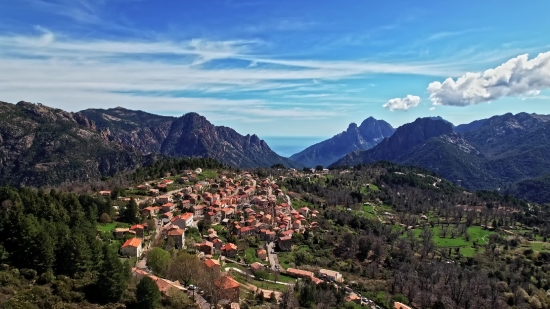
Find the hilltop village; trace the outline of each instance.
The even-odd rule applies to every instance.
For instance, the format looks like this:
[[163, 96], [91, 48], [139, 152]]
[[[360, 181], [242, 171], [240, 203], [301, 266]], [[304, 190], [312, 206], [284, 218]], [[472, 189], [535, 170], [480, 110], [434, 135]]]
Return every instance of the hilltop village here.
[[[293, 250], [293, 236], [314, 233], [320, 228], [316, 220], [320, 211], [304, 206], [293, 206], [292, 199], [294, 193], [279, 187], [276, 183], [290, 177], [311, 179], [323, 177], [329, 173], [328, 169], [314, 170], [306, 175], [294, 169], [285, 170], [284, 175], [263, 177], [244, 171], [239, 173], [229, 172], [223, 174], [198, 168], [183, 171], [180, 175], [165, 174], [161, 179], [145, 182], [129, 188], [116, 197], [119, 205], [115, 209], [127, 208], [126, 203], [134, 203], [140, 206], [139, 211], [144, 222], [125, 227], [115, 227], [112, 231], [115, 241], [121, 241], [120, 254], [135, 260], [134, 275], [139, 277], [148, 276], [154, 277], [161, 291], [171, 288], [189, 291], [189, 286], [185, 287], [176, 282], [154, 276], [147, 263], [147, 252], [154, 247], [161, 247], [167, 250], [183, 250], [198, 255], [204, 267], [218, 273], [224, 284], [217, 283], [218, 289], [235, 289], [235, 293], [223, 293], [235, 309], [239, 301], [239, 290], [243, 287], [262, 293], [267, 301], [274, 297], [280, 301], [282, 290], [296, 283], [296, 279], [307, 278], [316, 284], [330, 283], [339, 288], [346, 289], [348, 302], [376, 307], [373, 302], [353, 292], [349, 287], [344, 285], [344, 277], [337, 271], [319, 268], [313, 271], [284, 266], [279, 263], [278, 255]], [[102, 190], [97, 194], [106, 197], [114, 196], [112, 191]], [[191, 284], [191, 289], [199, 288]], [[113, 227], [112, 223], [104, 226]], [[255, 287], [254, 282], [261, 283]], [[118, 212], [119, 220], [122, 212]]]

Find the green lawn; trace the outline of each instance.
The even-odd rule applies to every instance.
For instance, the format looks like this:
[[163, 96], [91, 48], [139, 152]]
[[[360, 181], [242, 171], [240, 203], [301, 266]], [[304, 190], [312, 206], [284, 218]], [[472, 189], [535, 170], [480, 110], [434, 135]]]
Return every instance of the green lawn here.
[[277, 255], [279, 262], [283, 267], [285, 269], [289, 268], [290, 267], [290, 263], [294, 261], [290, 260], [292, 259], [292, 253], [290, 252], [278, 252]]
[[208, 170], [204, 170], [200, 175], [207, 179], [214, 179], [218, 178], [218, 175], [216, 171]]
[[[496, 232], [494, 232], [484, 229], [478, 226], [473, 226], [468, 228], [467, 230], [470, 237], [470, 241], [466, 241], [465, 237], [459, 236], [454, 237], [456, 238], [450, 238], [450, 236], [443, 238], [439, 236], [440, 227], [438, 226], [432, 228], [434, 233], [433, 240], [436, 246], [441, 247], [460, 247], [460, 252], [463, 256], [470, 257], [477, 253], [483, 252], [483, 248], [479, 247], [487, 244], [488, 236]], [[423, 229], [414, 229], [413, 232], [415, 236], [420, 237]], [[473, 244], [474, 240], [478, 246], [477, 251]]]
[[97, 229], [104, 233], [111, 232], [115, 229], [116, 225], [116, 224], [114, 221], [113, 223], [101, 224], [97, 224]]
[[246, 260], [247, 264], [251, 264], [255, 262], [262, 262], [257, 258], [256, 253], [256, 248], [249, 248], [245, 250], [245, 262]]
[[542, 252], [549, 252], [550, 250], [550, 243], [536, 242], [529, 242], [529, 249], [530, 247], [533, 251]]
[[[277, 282], [291, 283], [295, 283], [296, 281], [296, 279], [292, 277], [281, 274], [280, 274], [278, 279]], [[269, 273], [268, 276], [268, 280], [272, 280], [275, 281], [275, 277], [273, 273]]]
[[377, 219], [377, 218], [374, 211], [372, 206], [366, 205], [364, 205], [363, 208], [363, 215], [368, 218], [371, 219]]
[[292, 200], [292, 206], [294, 209], [298, 209], [303, 207], [307, 207], [311, 209], [312, 209], [312, 204], [309, 203], [305, 201], [301, 200]]
[[257, 280], [252, 278], [248, 278], [248, 280], [243, 274], [235, 272], [230, 273], [235, 279], [237, 281], [244, 284], [251, 284], [261, 289], [265, 289], [270, 290], [282, 292], [286, 289], [286, 285], [273, 283], [271, 282]]

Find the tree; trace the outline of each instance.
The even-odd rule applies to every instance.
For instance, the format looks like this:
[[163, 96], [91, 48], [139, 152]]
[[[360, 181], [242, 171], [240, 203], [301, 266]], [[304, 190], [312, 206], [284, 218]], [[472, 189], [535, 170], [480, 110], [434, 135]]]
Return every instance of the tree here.
[[321, 165], [317, 165], [315, 168], [316, 171], [322, 171], [323, 170], [323, 166]]
[[117, 302], [121, 297], [126, 288], [128, 275], [124, 273], [124, 268], [117, 255], [106, 246], [103, 247], [103, 261], [98, 276], [97, 283], [96, 283], [98, 295], [102, 301], [106, 303], [111, 302]]
[[161, 248], [155, 247], [147, 253], [147, 265], [152, 269], [154, 273], [164, 277], [170, 265], [171, 260], [169, 252]]
[[161, 298], [161, 295], [157, 285], [151, 278], [147, 277], [143, 277], [138, 284], [135, 292], [137, 303], [137, 308], [142, 309], [154, 309], [159, 307]]
[[132, 198], [125, 208], [124, 209], [122, 213], [122, 221], [127, 222], [125, 223], [135, 224], [140, 222], [141, 220], [140, 221], [139, 209], [137, 204], [133, 198]]
[[280, 297], [281, 297], [280, 301], [279, 306], [280, 309], [289, 309], [297, 307], [298, 303], [298, 302], [294, 295], [292, 287], [288, 286], [287, 287], [283, 292], [282, 292]]
[[111, 218], [110, 217], [107, 213], [103, 213], [100, 217], [100, 223], [109, 223], [111, 222]]
[[156, 228], [155, 220], [151, 219], [148, 219], [143, 222], [147, 224], [147, 230], [150, 232], [155, 230]]
[[186, 285], [192, 280], [193, 280], [201, 263], [200, 262], [196, 255], [191, 254], [183, 252], [178, 255], [172, 262], [169, 267], [168, 275], [171, 280], [178, 280]]

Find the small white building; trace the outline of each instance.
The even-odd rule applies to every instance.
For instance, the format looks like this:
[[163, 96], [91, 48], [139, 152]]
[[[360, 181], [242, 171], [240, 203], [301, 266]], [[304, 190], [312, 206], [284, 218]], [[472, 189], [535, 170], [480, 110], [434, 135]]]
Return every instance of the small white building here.
[[181, 229], [192, 226], [194, 217], [193, 213], [184, 213], [184, 214], [174, 217], [171, 221], [172, 225], [176, 226]]
[[202, 169], [201, 168], [197, 168], [195, 171], [196, 174], [201, 174], [202, 173]]
[[343, 276], [338, 272], [332, 270], [320, 269], [319, 273], [319, 277], [322, 278], [324, 278], [323, 277], [333, 281], [341, 283], [342, 281], [343, 283]]
[[139, 258], [141, 255], [143, 251], [142, 244], [142, 240], [138, 238], [132, 238], [130, 239], [129, 239], [122, 245], [121, 250], [121, 254], [125, 256], [134, 257]]

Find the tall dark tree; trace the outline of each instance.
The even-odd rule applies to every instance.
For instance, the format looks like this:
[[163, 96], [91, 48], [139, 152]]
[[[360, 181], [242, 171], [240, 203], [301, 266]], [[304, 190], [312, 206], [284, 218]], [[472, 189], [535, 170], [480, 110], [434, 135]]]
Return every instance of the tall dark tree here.
[[128, 204], [126, 206], [123, 211], [122, 216], [122, 220], [125, 222], [132, 224], [139, 223], [141, 220], [138, 206], [135, 200], [132, 198]]
[[103, 262], [100, 268], [96, 286], [97, 286], [98, 297], [105, 302], [115, 302], [119, 300], [126, 288], [128, 275], [124, 273], [127, 271], [115, 253], [106, 246], [103, 247]]
[[160, 304], [161, 296], [160, 292], [156, 284], [152, 279], [148, 277], [143, 277], [137, 285], [135, 293], [137, 302], [137, 309], [153, 309], [158, 308]]

